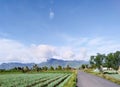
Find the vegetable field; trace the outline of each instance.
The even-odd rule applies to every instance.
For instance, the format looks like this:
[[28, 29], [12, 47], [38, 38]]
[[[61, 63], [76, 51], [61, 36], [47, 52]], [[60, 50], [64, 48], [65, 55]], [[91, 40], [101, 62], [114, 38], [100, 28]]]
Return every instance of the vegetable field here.
[[72, 75], [72, 73], [39, 73], [37, 74], [1, 74], [0, 77], [0, 87], [63, 87], [64, 84], [69, 80]]

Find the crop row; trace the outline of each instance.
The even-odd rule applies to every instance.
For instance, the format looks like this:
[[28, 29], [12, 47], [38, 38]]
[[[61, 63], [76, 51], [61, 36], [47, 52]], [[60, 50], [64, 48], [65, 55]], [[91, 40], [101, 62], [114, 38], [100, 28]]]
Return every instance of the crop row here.
[[65, 80], [69, 78], [71, 74], [69, 73], [70, 74], [66, 73], [41, 73], [37, 74], [8, 74], [0, 75], [0, 87], [55, 87], [59, 86], [59, 85], [64, 83]]

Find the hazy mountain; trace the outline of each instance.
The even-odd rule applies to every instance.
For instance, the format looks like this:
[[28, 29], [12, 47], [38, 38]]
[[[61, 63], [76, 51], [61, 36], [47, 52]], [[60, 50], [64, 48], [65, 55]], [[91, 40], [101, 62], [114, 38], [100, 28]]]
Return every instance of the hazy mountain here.
[[11, 69], [15, 67], [21, 67], [28, 66], [29, 68], [33, 68], [31, 67], [35, 64], [33, 63], [22, 63], [13, 62], [9, 63], [3, 63], [0, 65], [0, 69]]
[[47, 62], [43, 62], [38, 65], [41, 66], [52, 66], [56, 67], [56, 66], [60, 65], [64, 67], [68, 65], [72, 66], [70, 67], [75, 67], [76, 68], [80, 67], [81, 64], [88, 64], [88, 61], [80, 60], [82, 61], [71, 60], [67, 61], [58, 59], [50, 58], [52, 59], [47, 60]]
[[[75, 67], [76, 68], [80, 67], [81, 64], [88, 64], [88, 61], [82, 61], [84, 60], [78, 61], [75, 60], [71, 61], [72, 60], [66, 61], [58, 59], [50, 58], [52, 59], [49, 59], [45, 62], [44, 62], [37, 64], [41, 67], [44, 66], [48, 66], [49, 67], [51, 66], [58, 67], [56, 66], [60, 65], [64, 67], [68, 65], [72, 66], [70, 67]], [[3, 63], [0, 65], [0, 69], [10, 69], [16, 67], [21, 67], [28, 66], [29, 68], [33, 68], [31, 67], [36, 63]]]

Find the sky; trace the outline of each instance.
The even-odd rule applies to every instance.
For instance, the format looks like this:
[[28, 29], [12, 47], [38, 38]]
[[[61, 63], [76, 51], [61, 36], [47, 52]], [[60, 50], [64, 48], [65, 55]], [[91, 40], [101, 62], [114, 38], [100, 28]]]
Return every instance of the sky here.
[[106, 54], [120, 50], [120, 0], [0, 0], [0, 63], [13, 62], [32, 63], [30, 62], [38, 63], [46, 61], [47, 59], [54, 58], [66, 60], [89, 60], [89, 59], [91, 55], [96, 55], [96, 53]]

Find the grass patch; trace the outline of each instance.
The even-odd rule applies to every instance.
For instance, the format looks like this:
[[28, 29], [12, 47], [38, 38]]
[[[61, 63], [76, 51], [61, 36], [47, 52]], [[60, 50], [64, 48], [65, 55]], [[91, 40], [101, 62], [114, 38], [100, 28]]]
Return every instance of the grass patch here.
[[120, 80], [112, 77], [113, 76], [104, 75], [103, 73], [103, 77], [106, 79], [111, 81], [120, 85]]

